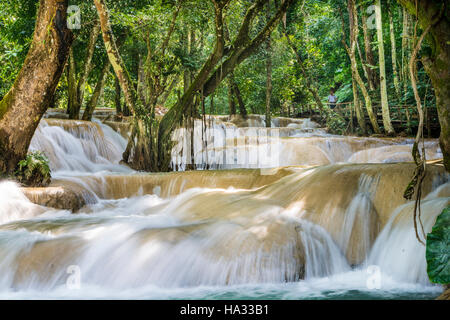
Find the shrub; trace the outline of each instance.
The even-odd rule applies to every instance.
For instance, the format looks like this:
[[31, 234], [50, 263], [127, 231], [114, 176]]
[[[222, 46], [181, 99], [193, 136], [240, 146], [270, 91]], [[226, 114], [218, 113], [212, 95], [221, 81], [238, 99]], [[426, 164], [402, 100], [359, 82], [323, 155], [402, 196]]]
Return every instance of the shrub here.
[[432, 232], [427, 234], [426, 249], [427, 271], [430, 281], [434, 283], [446, 284], [450, 284], [450, 206], [447, 206], [437, 218], [435, 224], [432, 229]]
[[337, 134], [341, 135], [344, 134], [347, 128], [347, 124], [344, 118], [335, 112], [331, 111], [327, 114], [326, 121], [326, 125], [328, 128], [328, 132], [333, 134]]
[[27, 154], [26, 158], [22, 160], [18, 163], [17, 169], [15, 173], [16, 179], [23, 184], [29, 186], [36, 186], [34, 187], [47, 186], [51, 181], [51, 171], [49, 165], [49, 160], [42, 152], [36, 151]]

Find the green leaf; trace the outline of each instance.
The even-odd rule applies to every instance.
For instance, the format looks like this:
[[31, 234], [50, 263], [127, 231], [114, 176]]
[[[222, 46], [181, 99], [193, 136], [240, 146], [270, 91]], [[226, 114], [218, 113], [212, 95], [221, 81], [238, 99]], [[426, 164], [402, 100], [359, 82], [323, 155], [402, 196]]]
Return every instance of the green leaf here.
[[432, 229], [432, 232], [427, 234], [426, 249], [427, 272], [431, 282], [436, 283], [446, 284], [450, 283], [450, 260], [449, 262], [450, 254], [450, 207], [448, 205], [438, 217], [435, 224]]

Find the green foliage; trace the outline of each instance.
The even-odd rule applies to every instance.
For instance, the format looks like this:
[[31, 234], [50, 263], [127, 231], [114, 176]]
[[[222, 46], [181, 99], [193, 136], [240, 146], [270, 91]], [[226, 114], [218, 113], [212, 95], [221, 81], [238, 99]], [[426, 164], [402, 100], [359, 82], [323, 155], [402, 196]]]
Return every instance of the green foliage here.
[[326, 125], [328, 129], [328, 132], [332, 134], [337, 134], [341, 135], [345, 133], [347, 126], [347, 124], [345, 120], [342, 116], [337, 113], [333, 111], [329, 111], [327, 115], [326, 120]]
[[427, 272], [431, 282], [436, 283], [446, 284], [450, 283], [450, 206], [447, 206], [437, 218], [435, 224], [432, 229], [432, 232], [427, 234], [426, 249]]
[[[168, 75], [166, 86], [174, 79], [176, 84], [165, 102], [166, 107], [174, 106], [180, 94], [185, 91], [184, 84], [188, 74], [192, 79], [199, 70], [215, 46], [214, 19], [214, 9], [211, 1], [186, 0], [107, 0], [113, 32], [120, 46], [120, 52], [132, 80], [137, 87], [139, 60], [144, 63], [144, 70], [160, 78]], [[342, 43], [343, 33], [339, 9], [343, 12], [345, 35], [348, 44], [349, 34], [346, 1], [313, 0], [307, 1], [295, 1], [286, 14], [286, 30], [304, 62], [308, 77], [318, 91], [319, 97], [325, 102], [331, 88], [335, 89], [339, 102], [353, 101], [352, 80], [349, 58]], [[0, 11], [0, 100], [12, 85], [23, 63], [32, 37], [38, 0], [3, 0]], [[284, 24], [280, 23], [271, 35], [272, 85], [271, 110], [274, 115], [281, 114], [283, 104], [296, 108], [315, 102], [307, 87], [306, 80], [297, 63], [296, 56], [288, 44], [284, 35]], [[256, 53], [249, 57], [234, 70], [235, 79], [248, 112], [261, 114], [265, 113], [266, 67], [267, 50], [264, 43]], [[82, 29], [73, 30], [76, 39], [73, 44], [77, 80], [83, 72], [87, 47], [93, 24], [98, 17], [92, 1], [71, 0], [69, 4], [80, 6]], [[406, 93], [403, 92], [404, 79], [400, 84], [402, 90], [400, 98], [394, 91], [387, 1], [382, 2], [384, 39], [389, 105], [416, 105], [409, 79], [406, 79]], [[251, 0], [230, 1], [224, 19], [228, 36], [225, 42], [226, 51], [230, 49]], [[102, 38], [100, 34], [95, 45], [91, 71], [86, 82], [84, 101], [88, 101], [99, 78], [106, 55]], [[434, 91], [421, 63], [418, 63], [418, 93], [426, 102], [426, 106], [435, 105]], [[401, 66], [402, 16], [399, 3], [389, 1], [393, 17], [399, 70]], [[225, 83], [218, 86], [214, 94], [214, 113], [228, 114], [228, 91]], [[105, 82], [104, 92], [98, 106], [114, 107], [115, 90], [113, 77], [110, 73]], [[64, 73], [58, 85], [55, 106], [65, 108], [68, 100], [66, 75]], [[163, 55], [158, 51], [168, 32], [176, 6], [182, 3], [171, 38]], [[264, 9], [254, 20], [250, 32], [252, 36], [260, 31], [266, 20], [266, 13]], [[326, 120], [331, 131], [344, 132], [342, 118], [333, 116]], [[375, 30], [368, 29], [375, 61], [378, 61], [378, 55]], [[359, 23], [362, 23], [361, 14], [372, 2], [363, 1], [358, 4]], [[367, 82], [363, 70], [363, 62], [357, 52], [358, 67], [363, 81]], [[365, 56], [362, 29], [358, 39], [363, 60]], [[370, 94], [374, 102], [379, 101], [379, 89], [374, 89]], [[271, 14], [273, 14], [280, 1], [271, 1]], [[429, 49], [429, 44], [425, 41], [419, 57]], [[145, 79], [147, 86], [154, 86], [153, 79]], [[146, 64], [149, 47], [153, 54]], [[410, 49], [408, 49], [405, 58], [407, 63]], [[377, 72], [378, 66], [368, 66]], [[211, 97], [207, 97], [208, 106]], [[360, 100], [362, 95], [358, 88]]]
[[23, 63], [31, 42], [32, 34], [34, 29], [35, 17], [37, 6], [37, 2], [32, 0], [3, 0], [0, 9], [0, 65], [2, 66], [0, 69], [0, 101], [12, 85]]
[[46, 186], [50, 183], [51, 179], [51, 171], [49, 165], [49, 160], [42, 152], [36, 151], [27, 154], [26, 158], [20, 161], [16, 170], [15, 175], [18, 181], [28, 186]]

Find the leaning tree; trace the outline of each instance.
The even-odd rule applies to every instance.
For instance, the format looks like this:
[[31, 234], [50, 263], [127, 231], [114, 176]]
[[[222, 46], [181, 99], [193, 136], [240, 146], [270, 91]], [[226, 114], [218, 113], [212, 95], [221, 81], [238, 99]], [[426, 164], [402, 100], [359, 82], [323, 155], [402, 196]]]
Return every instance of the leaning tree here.
[[0, 102], [0, 172], [6, 174], [12, 173], [21, 159], [25, 158], [33, 135], [41, 119], [51, 102], [68, 56], [69, 49], [72, 42], [72, 33], [67, 27], [67, 12], [68, 0], [40, 0], [32, 43], [23, 65], [12, 87]]
[[440, 139], [440, 144], [444, 158], [444, 164], [447, 171], [450, 171], [450, 70], [450, 6], [448, 1], [422, 0], [399, 0], [399, 3], [405, 7], [412, 15], [416, 17], [423, 30], [427, 30], [427, 41], [431, 47], [431, 52], [423, 52], [421, 60], [428, 75], [429, 75], [435, 91], [437, 109], [441, 128]]
[[[156, 103], [158, 97], [164, 90], [154, 90], [157, 94], [153, 100], [139, 93], [134, 86], [124, 62], [118, 50], [110, 22], [108, 9], [104, 0], [94, 0], [100, 20], [104, 43], [110, 60], [124, 94], [125, 101], [134, 116], [134, 131], [124, 155], [124, 161], [130, 164], [136, 169], [165, 171], [169, 171], [171, 149], [173, 145], [172, 132], [193, 114], [192, 109], [195, 104], [195, 99], [201, 100], [213, 93], [222, 80], [232, 73], [237, 66], [256, 51], [272, 32], [294, 0], [284, 0], [275, 13], [258, 33], [252, 37], [254, 32], [253, 23], [256, 17], [263, 12], [268, 0], [258, 0], [249, 3], [236, 35], [226, 45], [224, 17], [231, 0], [211, 0], [214, 11], [214, 25], [215, 37], [214, 48], [183, 94], [164, 116], [161, 121], [157, 122], [154, 116], [153, 103], [147, 103], [151, 100]], [[159, 74], [153, 74], [146, 72], [145, 76], [150, 83], [155, 84], [155, 78], [161, 78]], [[167, 35], [169, 40], [173, 30], [173, 24], [170, 25]], [[164, 56], [164, 51], [167, 45], [164, 40], [160, 53]], [[178, 8], [174, 12], [172, 21], [174, 24]], [[158, 70], [158, 64], [152, 63]]]

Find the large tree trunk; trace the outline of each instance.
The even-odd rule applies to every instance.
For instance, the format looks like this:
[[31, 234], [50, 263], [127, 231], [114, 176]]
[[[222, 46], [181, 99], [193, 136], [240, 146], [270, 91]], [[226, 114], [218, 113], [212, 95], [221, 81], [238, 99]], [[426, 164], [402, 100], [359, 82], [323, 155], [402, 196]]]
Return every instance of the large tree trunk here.
[[402, 5], [406, 7], [411, 14], [417, 17], [422, 28], [425, 29], [431, 24], [428, 41], [432, 48], [431, 55], [422, 57], [422, 61], [425, 67], [426, 72], [430, 77], [435, 91], [436, 99], [436, 104], [441, 128], [440, 143], [444, 158], [444, 164], [447, 171], [450, 171], [450, 72], [450, 6], [444, 2], [428, 0], [421, 0], [417, 1], [417, 13], [416, 10], [415, 1], [409, 0], [398, 0]]
[[386, 77], [385, 62], [384, 45], [382, 23], [381, 7], [380, 0], [375, 0], [375, 10], [377, 29], [378, 50], [379, 54], [380, 83], [380, 87], [382, 114], [384, 129], [387, 134], [392, 135], [395, 133], [391, 122], [389, 108], [387, 90]]
[[87, 104], [84, 112], [82, 118], [82, 120], [90, 121], [92, 118], [93, 113], [98, 103], [98, 101], [103, 91], [107, 76], [110, 68], [110, 63], [108, 58], [104, 63], [104, 65], [100, 75], [93, 93], [90, 100]]
[[14, 171], [18, 162], [26, 156], [34, 132], [51, 101], [64, 68], [72, 41], [72, 33], [67, 28], [67, 0], [40, 0], [32, 43], [23, 65], [12, 87], [0, 103], [0, 172], [9, 173]]

